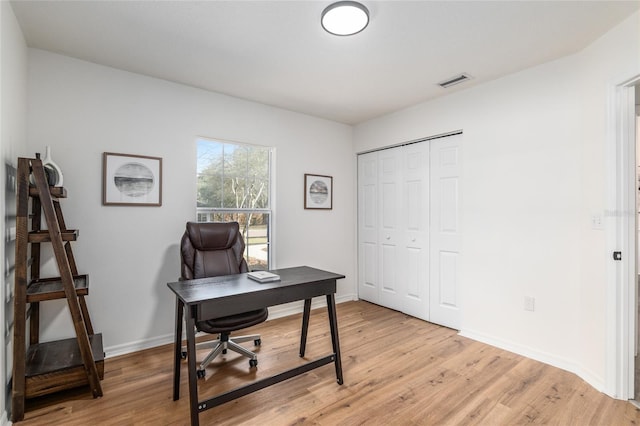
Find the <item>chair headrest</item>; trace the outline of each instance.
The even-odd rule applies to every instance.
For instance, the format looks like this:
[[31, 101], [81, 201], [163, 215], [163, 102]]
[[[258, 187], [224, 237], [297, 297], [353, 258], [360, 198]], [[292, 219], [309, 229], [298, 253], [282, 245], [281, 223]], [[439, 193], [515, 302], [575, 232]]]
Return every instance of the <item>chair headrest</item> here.
[[232, 247], [238, 237], [239, 231], [239, 226], [238, 222], [210, 223], [187, 222], [186, 227], [186, 231], [192, 244], [195, 249], [203, 251], [228, 249]]

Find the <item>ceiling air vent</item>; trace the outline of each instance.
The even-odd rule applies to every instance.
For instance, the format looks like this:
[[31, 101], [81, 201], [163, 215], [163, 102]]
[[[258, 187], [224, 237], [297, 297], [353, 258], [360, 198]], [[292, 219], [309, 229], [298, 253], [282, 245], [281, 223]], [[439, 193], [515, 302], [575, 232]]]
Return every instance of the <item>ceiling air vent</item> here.
[[469, 75], [464, 73], [459, 75], [442, 82], [438, 83], [441, 87], [446, 88], [461, 83], [470, 79], [472, 78]]

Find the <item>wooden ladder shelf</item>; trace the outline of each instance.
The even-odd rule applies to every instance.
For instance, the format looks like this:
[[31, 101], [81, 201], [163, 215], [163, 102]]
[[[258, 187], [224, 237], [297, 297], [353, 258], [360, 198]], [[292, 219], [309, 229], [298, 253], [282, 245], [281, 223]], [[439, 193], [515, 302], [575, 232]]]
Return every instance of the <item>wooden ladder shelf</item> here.
[[[66, 229], [59, 200], [66, 197], [66, 189], [59, 187], [49, 187], [41, 159], [19, 158], [17, 172], [17, 201], [15, 267], [13, 362], [12, 395], [12, 421], [17, 422], [24, 418], [26, 399], [88, 384], [94, 399], [103, 395], [100, 381], [104, 376], [104, 357], [101, 333], [94, 333], [85, 299], [88, 294], [89, 277], [78, 273], [70, 242], [77, 240], [78, 231]], [[44, 301], [66, 298], [76, 337], [44, 343], [39, 342], [39, 304]], [[51, 243], [60, 277], [40, 278], [40, 243]], [[41, 229], [43, 215], [47, 229]], [[27, 345], [27, 321], [29, 325], [29, 341]]]

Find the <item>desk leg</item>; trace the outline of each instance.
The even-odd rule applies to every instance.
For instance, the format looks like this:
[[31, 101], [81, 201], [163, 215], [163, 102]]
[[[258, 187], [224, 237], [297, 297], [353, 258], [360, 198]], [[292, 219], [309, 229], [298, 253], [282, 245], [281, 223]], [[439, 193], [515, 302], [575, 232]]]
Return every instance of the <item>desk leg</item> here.
[[303, 318], [302, 327], [300, 346], [300, 357], [304, 357], [305, 352], [306, 348], [307, 335], [309, 322], [311, 302], [311, 299], [305, 299], [304, 302]]
[[191, 420], [191, 426], [199, 426], [199, 413], [198, 394], [197, 383], [196, 366], [195, 333], [195, 322], [190, 307], [186, 307], [189, 310], [186, 314], [186, 324], [187, 346], [188, 367], [189, 387], [190, 412]]
[[175, 326], [174, 349], [174, 376], [173, 399], [175, 401], [179, 399], [180, 377], [180, 370], [182, 357], [181, 356], [182, 324], [183, 320], [183, 313], [184, 311], [183, 304], [176, 296]]
[[335, 367], [336, 371], [337, 383], [341, 385], [343, 384], [343, 377], [339, 344], [337, 317], [335, 303], [335, 294], [327, 294], [327, 304], [331, 333], [333, 349], [336, 358], [335, 361]]

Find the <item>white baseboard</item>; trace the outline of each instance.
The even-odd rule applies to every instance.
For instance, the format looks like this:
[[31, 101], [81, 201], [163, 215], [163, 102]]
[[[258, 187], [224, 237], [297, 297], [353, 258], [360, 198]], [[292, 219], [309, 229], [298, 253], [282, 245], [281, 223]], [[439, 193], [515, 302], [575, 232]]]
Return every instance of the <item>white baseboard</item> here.
[[105, 358], [108, 358], [127, 354], [168, 344], [173, 342], [173, 333], [164, 335], [119, 345], [109, 346], [104, 348]]
[[[172, 343], [174, 338], [173, 333], [151, 338], [123, 344], [111, 346], [105, 348], [105, 357], [108, 358], [123, 355]], [[303, 309], [303, 302], [299, 301], [269, 308], [269, 320], [280, 318], [296, 314], [301, 313]], [[311, 309], [326, 307], [326, 297], [318, 297], [313, 299]], [[336, 297], [336, 304], [357, 300], [357, 296], [353, 294]]]
[[11, 426], [12, 424], [12, 422], [8, 420], [7, 412], [6, 410], [2, 413], [2, 417], [0, 419], [0, 425], [5, 426]]
[[470, 330], [462, 330], [458, 333], [464, 337], [468, 338], [500, 348], [526, 357], [561, 369], [575, 374], [586, 382], [598, 391], [604, 393], [604, 379], [594, 373], [570, 360], [529, 347], [500, 339]]
[[[298, 301], [269, 308], [269, 319], [275, 319], [299, 313], [301, 313], [303, 309], [303, 301]], [[326, 297], [317, 297], [312, 300], [311, 309], [326, 307]], [[344, 302], [358, 300], [356, 294], [352, 295], [348, 295], [336, 297], [336, 304], [342, 303]]]

